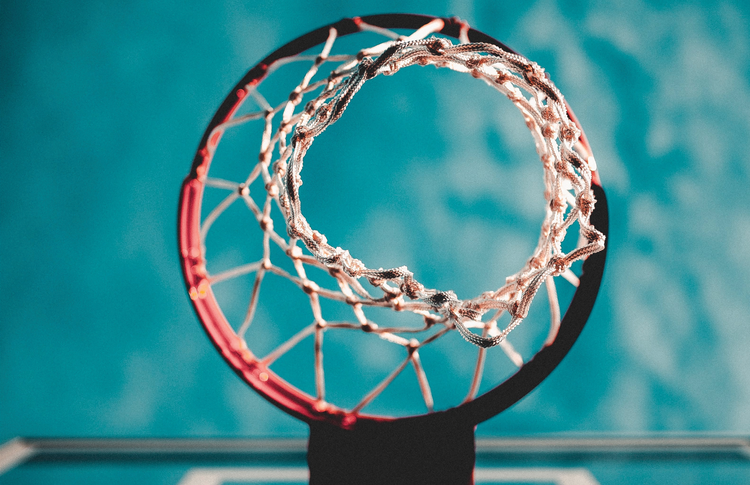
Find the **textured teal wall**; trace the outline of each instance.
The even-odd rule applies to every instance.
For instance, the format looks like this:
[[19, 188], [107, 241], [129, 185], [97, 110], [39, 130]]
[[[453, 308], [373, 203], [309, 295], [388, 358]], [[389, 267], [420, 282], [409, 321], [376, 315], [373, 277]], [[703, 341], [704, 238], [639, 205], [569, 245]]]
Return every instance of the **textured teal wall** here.
[[[745, 146], [750, 130], [750, 18], [744, 2], [701, 3], [585, 2], [380, 2], [378, 8], [355, 2], [179, 2], [73, 3], [31, 1], [0, 4], [0, 174], [0, 442], [17, 435], [219, 436], [303, 435], [306, 428], [260, 399], [228, 370], [204, 335], [190, 307], [180, 275], [176, 246], [176, 207], [179, 188], [204, 128], [226, 93], [248, 68], [277, 46], [309, 30], [347, 16], [396, 11], [458, 16], [547, 67], [587, 130], [609, 196], [611, 216], [610, 251], [603, 289], [587, 329], [564, 364], [525, 401], [479, 428], [482, 434], [588, 431], [622, 432], [695, 431], [750, 433], [750, 253], [747, 249], [750, 236], [750, 157]], [[500, 135], [471, 130], [471, 103], [461, 103], [457, 91], [435, 87], [435, 95], [454, 124], [443, 146], [434, 144], [416, 154], [406, 142], [391, 148], [405, 158], [449, 162], [454, 158], [490, 161], [503, 155], [470, 152], [480, 138]], [[477, 189], [478, 180], [461, 171], [433, 173], [432, 182], [453, 187], [440, 201], [453, 204], [458, 214], [525, 211], [524, 206], [493, 197], [496, 187]], [[396, 257], [409, 256], [408, 244], [388, 244], [411, 238], [408, 217], [378, 233], [378, 218], [397, 217], [400, 208], [382, 202], [388, 195], [367, 185], [374, 209], [360, 199], [350, 210], [370, 219], [354, 219], [370, 239], [379, 234]], [[473, 289], [482, 264], [470, 257], [460, 263], [459, 233], [444, 235], [455, 252], [438, 268], [416, 261], [436, 281], [448, 274], [458, 286]], [[493, 234], [478, 222], [459, 227], [485, 241]], [[386, 177], [363, 163], [357, 178]], [[476, 189], [497, 204], [488, 208], [476, 203]], [[422, 109], [432, 116], [433, 102], [425, 96]], [[348, 225], [330, 229], [346, 237]], [[416, 207], [409, 217], [425, 217]]]

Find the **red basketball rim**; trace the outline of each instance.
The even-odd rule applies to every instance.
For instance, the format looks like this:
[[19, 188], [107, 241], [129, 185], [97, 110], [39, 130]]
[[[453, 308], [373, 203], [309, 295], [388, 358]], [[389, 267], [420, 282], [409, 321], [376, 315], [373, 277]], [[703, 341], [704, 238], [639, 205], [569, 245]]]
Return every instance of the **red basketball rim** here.
[[[363, 17], [347, 18], [308, 33], [284, 45], [248, 71], [225, 99], [209, 124], [200, 143], [189, 174], [183, 182], [179, 202], [178, 232], [180, 256], [184, 278], [195, 310], [210, 339], [233, 370], [259, 394], [284, 411], [306, 422], [323, 421], [344, 428], [351, 428], [362, 422], [391, 421], [396, 419], [428, 421], [450, 412], [456, 419], [475, 425], [486, 420], [513, 405], [541, 383], [564, 358], [580, 334], [592, 310], [602, 279], [607, 248], [584, 261], [580, 283], [564, 316], [556, 340], [541, 350], [511, 377], [483, 395], [447, 411], [401, 418], [354, 414], [329, 403], [322, 404], [313, 397], [292, 386], [260, 362], [237, 335], [225, 317], [205, 276], [203, 251], [200, 238], [201, 208], [204, 185], [201, 179], [208, 171], [212, 156], [206, 146], [218, 144], [218, 137], [208, 138], [213, 129], [230, 118], [246, 94], [245, 86], [261, 82], [272, 65], [280, 59], [296, 55], [325, 42], [332, 27], [336, 29], [339, 37], [359, 32], [361, 22], [388, 29], [417, 29], [438, 17], [409, 14], [386, 14]], [[608, 235], [608, 213], [606, 200], [597, 171], [593, 171], [592, 186], [597, 202], [591, 221], [604, 235]], [[442, 18], [444, 26], [440, 33], [457, 39], [465, 24], [454, 18]], [[504, 44], [477, 30], [469, 29], [468, 36], [471, 41], [492, 43], [509, 52], [515, 52]], [[590, 154], [589, 144], [578, 121], [568, 106], [569, 117], [581, 130], [580, 142]]]

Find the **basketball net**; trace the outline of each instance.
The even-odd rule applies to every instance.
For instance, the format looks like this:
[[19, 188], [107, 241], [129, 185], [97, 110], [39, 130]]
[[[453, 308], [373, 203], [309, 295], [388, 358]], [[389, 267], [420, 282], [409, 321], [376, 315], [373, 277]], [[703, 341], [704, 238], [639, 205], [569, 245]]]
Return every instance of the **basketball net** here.
[[[581, 131], [570, 118], [563, 96], [539, 65], [490, 43], [468, 42], [468, 26], [462, 29], [458, 44], [434, 35], [445, 26], [440, 18], [427, 23], [407, 37], [355, 18], [358, 29], [382, 35], [385, 41], [349, 54], [330, 54], [339, 34], [332, 26], [321, 50], [282, 58], [261, 68], [267, 71], [237, 90], [234, 111], [251, 98], [259, 109], [240, 115], [229, 115], [208, 134], [189, 183], [228, 191], [226, 196], [200, 221], [200, 255], [186, 254], [189, 274], [197, 284], [189, 284], [190, 297], [196, 302], [205, 298], [214, 284], [254, 272], [255, 277], [245, 316], [235, 332], [243, 349], [248, 349], [244, 337], [254, 319], [263, 282], [269, 276], [287, 279], [307, 295], [314, 320], [264, 357], [245, 357], [253, 366], [266, 368], [307, 337], [314, 334], [316, 402], [326, 408], [323, 363], [323, 333], [338, 330], [358, 330], [405, 349], [403, 362], [342, 418], [351, 420], [408, 366], [413, 365], [428, 412], [434, 409], [428, 380], [418, 351], [456, 330], [469, 342], [482, 348], [499, 345], [519, 368], [524, 362], [505, 338], [524, 321], [539, 290], [544, 284], [551, 309], [547, 345], [555, 340], [561, 320], [554, 279], [561, 276], [575, 286], [579, 281], [570, 265], [604, 249], [605, 236], [589, 222], [595, 203], [591, 179], [598, 183], [594, 158], [580, 141]], [[396, 76], [400, 70], [429, 66], [456, 71], [482, 81], [510, 100], [519, 111], [533, 138], [543, 171], [545, 211], [537, 246], [517, 273], [498, 280], [498, 286], [470, 299], [460, 300], [452, 290], [426, 288], [406, 266], [373, 269], [311, 227], [303, 212], [302, 187], [303, 162], [315, 139], [342, 117], [347, 107], [365, 83], [378, 76]], [[263, 251], [258, 260], [212, 275], [205, 265], [205, 239], [212, 226], [236, 201], [245, 205], [259, 225]], [[210, 176], [208, 168], [223, 134], [249, 123], [263, 124], [259, 156], [244, 180], [227, 180]], [[289, 62], [310, 66], [283, 100], [275, 102], [264, 97], [258, 84], [269, 74]], [[405, 329], [378, 324], [366, 315], [371, 307], [415, 314], [416, 324]], [[321, 298], [339, 302], [351, 307], [352, 321], [329, 322], [321, 309]], [[307, 268], [322, 269], [335, 280], [335, 291], [310, 279]], [[467, 400], [473, 399], [478, 392], [483, 355], [481, 351]], [[272, 245], [280, 249], [295, 270], [287, 271], [272, 258]], [[577, 223], [578, 242], [574, 249], [565, 253], [562, 244]], [[273, 225], [273, 211], [279, 211], [287, 225], [281, 229]], [[269, 374], [255, 370], [252, 379], [267, 380]], [[511, 321], [502, 328], [497, 323], [505, 313]]]

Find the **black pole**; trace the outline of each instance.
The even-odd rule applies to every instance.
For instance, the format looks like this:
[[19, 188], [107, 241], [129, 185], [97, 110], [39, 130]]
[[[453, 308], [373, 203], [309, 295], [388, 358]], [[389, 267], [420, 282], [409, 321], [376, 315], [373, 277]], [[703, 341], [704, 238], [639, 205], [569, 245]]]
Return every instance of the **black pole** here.
[[352, 429], [344, 429], [322, 422], [311, 423], [307, 458], [310, 471], [310, 485], [362, 484], [366, 485], [435, 484], [470, 485], [474, 483], [475, 447], [474, 425], [454, 413], [448, 411], [431, 415], [429, 419], [409, 418], [392, 421], [363, 421]]

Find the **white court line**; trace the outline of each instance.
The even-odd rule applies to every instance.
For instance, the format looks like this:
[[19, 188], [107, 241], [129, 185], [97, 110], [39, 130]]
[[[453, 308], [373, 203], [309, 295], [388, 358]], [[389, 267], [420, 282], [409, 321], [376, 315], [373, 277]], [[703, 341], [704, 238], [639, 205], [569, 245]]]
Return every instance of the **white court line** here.
[[[285, 483], [307, 483], [309, 478], [308, 469], [303, 467], [278, 467], [274, 468], [262, 467], [255, 468], [241, 467], [227, 467], [223, 468], [192, 468], [177, 485], [222, 485], [227, 481], [253, 483], [262, 482]], [[474, 476], [477, 483], [502, 483], [515, 482], [538, 483], [553, 483], [557, 485], [599, 485], [599, 483], [587, 469], [581, 468], [476, 468]]]
[[749, 444], [746, 442], [742, 444], [741, 443], [740, 448], [742, 453], [749, 459], [750, 459], [750, 444]]
[[35, 449], [30, 445], [17, 438], [15, 438], [0, 446], [0, 476], [22, 462], [35, 453]]
[[226, 467], [222, 468], [192, 468], [178, 483], [178, 485], [221, 485], [226, 481], [251, 483], [256, 482], [297, 483], [307, 483], [309, 479], [309, 473], [307, 467], [276, 467], [272, 468], [264, 467], [253, 468], [245, 467]]
[[476, 468], [474, 475], [477, 483], [499, 483], [516, 482], [539, 483], [547, 483], [551, 482], [557, 485], [601, 485], [586, 468], [556, 468], [536, 467], [534, 468]]

